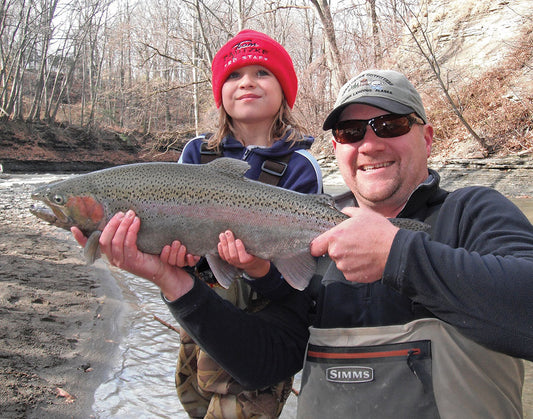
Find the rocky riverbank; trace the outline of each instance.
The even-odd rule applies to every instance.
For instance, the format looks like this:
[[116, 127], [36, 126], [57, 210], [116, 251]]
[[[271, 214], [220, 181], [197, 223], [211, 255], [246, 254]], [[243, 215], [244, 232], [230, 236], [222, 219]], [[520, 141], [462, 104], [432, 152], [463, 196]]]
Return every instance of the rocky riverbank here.
[[[494, 188], [509, 198], [533, 198], [533, 158], [527, 155], [501, 158], [481, 159], [456, 159], [434, 158], [430, 160], [429, 166], [441, 175], [441, 185], [446, 189], [451, 191], [466, 185], [480, 185]], [[330, 158], [319, 159], [324, 175], [324, 182], [327, 187], [337, 193], [344, 187], [344, 182], [337, 169], [336, 162]]]
[[[147, 161], [177, 161], [185, 139], [179, 141], [178, 134], [167, 133], [158, 138], [136, 132], [122, 133], [103, 129], [87, 130], [83, 128], [61, 124], [47, 124], [39, 122], [29, 123], [18, 121], [4, 121], [0, 126], [0, 172], [9, 173], [76, 173], [93, 171], [116, 165]], [[192, 134], [188, 133], [184, 138], [191, 138]]]
[[529, 198], [533, 197], [533, 158], [529, 155], [508, 157], [483, 159], [435, 159], [430, 161], [430, 166], [441, 174], [442, 186], [450, 191], [466, 185], [479, 185], [491, 187], [499, 191], [508, 197], [515, 198]]

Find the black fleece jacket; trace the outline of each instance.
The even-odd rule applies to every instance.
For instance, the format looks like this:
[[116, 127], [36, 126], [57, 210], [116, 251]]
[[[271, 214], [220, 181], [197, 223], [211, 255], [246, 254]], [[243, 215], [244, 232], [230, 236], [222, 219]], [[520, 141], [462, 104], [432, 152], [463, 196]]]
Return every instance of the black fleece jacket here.
[[205, 351], [246, 388], [257, 389], [280, 381], [301, 369], [310, 325], [321, 328], [354, 327], [401, 324], [420, 318], [436, 317], [454, 326], [464, 335], [489, 348], [516, 357], [533, 360], [533, 321], [530, 311], [533, 306], [533, 226], [514, 204], [492, 189], [480, 187], [465, 188], [449, 193], [439, 188], [439, 175], [431, 170], [428, 181], [416, 189], [398, 217], [409, 218], [427, 222], [432, 226], [430, 232], [399, 231], [394, 240], [382, 280], [372, 284], [349, 283], [327, 257], [320, 260], [321, 273], [316, 275], [307, 289], [301, 292], [294, 290], [284, 283], [262, 283], [260, 278], [253, 285], [273, 300], [266, 309], [257, 313], [246, 313], [220, 298], [206, 285], [197, 280], [189, 293], [175, 301], [167, 303], [173, 315]]

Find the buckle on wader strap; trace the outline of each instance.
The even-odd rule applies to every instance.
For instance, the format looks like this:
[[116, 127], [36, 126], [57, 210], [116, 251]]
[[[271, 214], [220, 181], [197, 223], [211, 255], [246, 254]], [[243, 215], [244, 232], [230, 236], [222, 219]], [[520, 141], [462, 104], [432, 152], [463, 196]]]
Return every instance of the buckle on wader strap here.
[[[275, 160], [266, 159], [261, 166], [261, 172], [258, 181], [270, 185], [277, 186], [281, 178], [285, 173], [288, 166], [288, 162], [292, 156], [292, 152]], [[207, 142], [202, 142], [200, 149], [200, 154], [201, 164], [205, 164], [223, 156], [222, 145], [217, 149], [208, 148]], [[213, 134], [206, 134], [205, 138], [207, 139]]]
[[282, 157], [280, 160], [265, 160], [261, 167], [261, 173], [258, 180], [263, 183], [275, 186], [277, 186], [281, 178], [285, 173], [288, 166], [288, 161], [290, 158], [292, 153]]
[[[218, 158], [223, 156], [223, 152], [221, 146], [217, 149], [212, 149], [208, 148], [208, 146], [207, 142], [202, 142], [200, 149], [200, 154], [201, 164], [205, 164], [210, 162]], [[205, 137], [206, 141], [212, 134], [207, 134], [206, 133]]]

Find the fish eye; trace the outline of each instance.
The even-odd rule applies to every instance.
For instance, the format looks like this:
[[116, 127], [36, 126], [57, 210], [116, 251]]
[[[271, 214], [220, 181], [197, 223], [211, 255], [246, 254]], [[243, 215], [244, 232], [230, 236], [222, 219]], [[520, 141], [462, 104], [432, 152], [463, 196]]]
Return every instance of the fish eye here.
[[57, 195], [53, 195], [51, 201], [55, 204], [59, 205], [63, 205], [65, 201], [63, 196], [61, 195], [55, 194]]

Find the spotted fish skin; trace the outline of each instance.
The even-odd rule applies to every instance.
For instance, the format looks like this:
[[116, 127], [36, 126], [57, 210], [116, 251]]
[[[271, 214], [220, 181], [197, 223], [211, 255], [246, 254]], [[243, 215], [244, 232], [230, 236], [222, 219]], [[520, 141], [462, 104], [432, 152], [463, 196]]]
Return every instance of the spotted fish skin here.
[[[57, 218], [53, 224], [63, 227], [76, 226], [82, 230], [92, 244], [87, 258], [94, 259], [97, 251], [97, 239], [104, 226], [115, 213], [132, 209], [142, 219], [137, 244], [140, 251], [159, 255], [163, 247], [175, 240], [180, 240], [191, 254], [206, 256], [216, 278], [226, 288], [240, 272], [220, 259], [217, 252], [218, 235], [230, 229], [244, 244], [249, 253], [272, 261], [283, 276], [294, 288], [304, 289], [315, 271], [316, 263], [309, 250], [310, 242], [316, 237], [349, 217], [334, 208], [332, 197], [325, 195], [307, 195], [247, 179], [243, 174], [250, 168], [246, 162], [228, 158], [220, 158], [204, 165], [165, 163], [143, 163], [119, 166], [81, 175], [40, 187], [34, 191], [31, 197], [48, 205]], [[34, 215], [39, 216], [39, 211], [33, 211]], [[46, 220], [51, 222], [49, 212]]]

